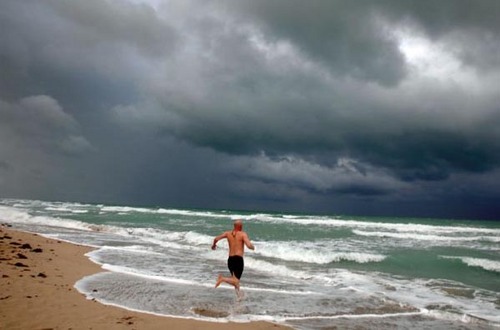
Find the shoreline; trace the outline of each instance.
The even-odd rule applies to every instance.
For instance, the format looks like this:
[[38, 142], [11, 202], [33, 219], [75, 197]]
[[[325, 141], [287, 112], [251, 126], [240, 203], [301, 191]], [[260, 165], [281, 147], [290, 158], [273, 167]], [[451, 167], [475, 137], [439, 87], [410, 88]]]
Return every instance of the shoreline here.
[[20, 231], [5, 225], [0, 225], [0, 328], [11, 329], [126, 329], [206, 329], [210, 330], [221, 329], [261, 330], [276, 329], [292, 329], [283, 325], [262, 321], [244, 323], [208, 321], [157, 315], [104, 304], [88, 299], [75, 288], [75, 283], [86, 276], [106, 271], [84, 255], [95, 248], [75, 244], [55, 239], [47, 238], [37, 234]]

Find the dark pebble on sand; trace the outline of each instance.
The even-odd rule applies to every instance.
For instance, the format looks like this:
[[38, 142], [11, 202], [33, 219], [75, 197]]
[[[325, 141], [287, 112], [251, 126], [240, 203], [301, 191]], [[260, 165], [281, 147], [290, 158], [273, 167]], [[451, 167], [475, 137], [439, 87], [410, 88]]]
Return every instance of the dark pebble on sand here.
[[21, 244], [20, 248], [25, 249], [32, 249], [31, 245], [27, 243], [26, 243], [22, 245]]
[[45, 278], [48, 276], [46, 274], [42, 273], [38, 273], [39, 274], [36, 276], [40, 277]]
[[18, 259], [28, 259], [26, 256], [20, 253], [17, 254]]
[[21, 245], [21, 243], [15, 242], [11, 242], [8, 244], [12, 245], [16, 245], [17, 246]]
[[39, 253], [43, 252], [44, 251], [40, 248], [36, 248], [30, 251], [32, 252]]
[[18, 262], [14, 264], [14, 266], [21, 267], [29, 267], [29, 266], [24, 264], [20, 262]]

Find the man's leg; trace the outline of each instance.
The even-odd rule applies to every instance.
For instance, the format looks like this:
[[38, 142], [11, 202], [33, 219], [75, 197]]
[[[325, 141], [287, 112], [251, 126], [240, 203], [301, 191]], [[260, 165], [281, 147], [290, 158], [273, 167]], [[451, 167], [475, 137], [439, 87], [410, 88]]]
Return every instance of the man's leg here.
[[240, 285], [239, 286], [240, 282], [239, 279], [234, 276], [234, 274], [233, 273], [232, 277], [223, 277], [220, 273], [217, 280], [215, 287], [216, 289], [220, 284], [224, 282], [233, 286], [234, 286], [237, 291], [239, 291]]

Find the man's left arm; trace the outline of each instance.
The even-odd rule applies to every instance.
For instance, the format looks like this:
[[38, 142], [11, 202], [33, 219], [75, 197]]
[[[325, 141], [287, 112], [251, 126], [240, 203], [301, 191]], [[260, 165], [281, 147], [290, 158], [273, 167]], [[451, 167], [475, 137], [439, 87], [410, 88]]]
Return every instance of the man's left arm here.
[[255, 248], [253, 244], [251, 242], [247, 234], [245, 232], [243, 239], [245, 244], [249, 249], [254, 250], [255, 250]]

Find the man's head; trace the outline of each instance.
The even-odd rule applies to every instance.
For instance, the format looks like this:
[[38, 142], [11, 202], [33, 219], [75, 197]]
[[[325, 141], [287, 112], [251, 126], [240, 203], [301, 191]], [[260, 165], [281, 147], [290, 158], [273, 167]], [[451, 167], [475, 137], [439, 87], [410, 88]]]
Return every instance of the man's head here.
[[243, 227], [243, 223], [242, 223], [241, 219], [238, 219], [234, 221], [234, 230], [239, 231], [241, 231]]

